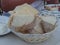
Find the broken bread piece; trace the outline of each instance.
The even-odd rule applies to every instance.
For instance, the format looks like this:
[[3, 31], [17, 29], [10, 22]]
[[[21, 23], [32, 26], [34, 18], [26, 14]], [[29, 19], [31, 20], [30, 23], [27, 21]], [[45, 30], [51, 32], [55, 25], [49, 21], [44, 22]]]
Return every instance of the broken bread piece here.
[[47, 16], [40, 16], [42, 20], [41, 23], [42, 26], [44, 31], [46, 32], [50, 32], [51, 31], [55, 28], [56, 24], [57, 21], [55, 16], [51, 16], [45, 15]]
[[17, 13], [15, 13], [14, 16], [12, 24], [13, 26], [18, 27], [23, 25], [27, 25], [34, 21], [35, 18], [34, 15], [21, 15]]
[[26, 14], [22, 15], [24, 14], [15, 13], [12, 17], [12, 14], [9, 21], [9, 25], [8, 23], [9, 27], [15, 27], [16, 30], [23, 33], [30, 33], [25, 31], [31, 30], [34, 26], [35, 24], [34, 25], [36, 18], [36, 16], [34, 15], [24, 15]]
[[41, 23], [41, 18], [38, 16], [37, 16], [35, 24], [34, 29], [32, 29], [31, 33], [34, 34], [43, 34], [44, 32], [41, 26], [40, 21]]
[[19, 6], [18, 6], [12, 11], [14, 12], [22, 14], [25, 14], [30, 15], [28, 14], [32, 15], [36, 15], [40, 12], [39, 11], [30, 5], [26, 3], [24, 4], [23, 4]]

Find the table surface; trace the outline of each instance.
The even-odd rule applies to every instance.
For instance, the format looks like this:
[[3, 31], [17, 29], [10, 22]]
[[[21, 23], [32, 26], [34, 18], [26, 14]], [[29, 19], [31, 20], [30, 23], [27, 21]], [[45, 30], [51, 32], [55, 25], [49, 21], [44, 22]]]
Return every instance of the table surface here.
[[[60, 18], [57, 24], [58, 25], [55, 30], [57, 30], [53, 33], [52, 37], [51, 37], [47, 40], [43, 42], [36, 44], [31, 44], [24, 41], [23, 40], [12, 33], [9, 34], [2, 37], [0, 37], [0, 45], [55, 45], [60, 42], [60, 34], [59, 36], [60, 32]], [[3, 20], [0, 20], [1, 21], [3, 22]], [[3, 19], [4, 19], [4, 18], [3, 17]]]
[[60, 23], [59, 25], [60, 21], [59, 19], [57, 30], [56, 28], [56, 31], [52, 34], [54, 35], [47, 40], [43, 42], [36, 44], [31, 44], [24, 41], [12, 33], [9, 34], [5, 36], [1, 37], [0, 38], [0, 45], [56, 45], [59, 41], [60, 43], [60, 34], [59, 36], [60, 32]]

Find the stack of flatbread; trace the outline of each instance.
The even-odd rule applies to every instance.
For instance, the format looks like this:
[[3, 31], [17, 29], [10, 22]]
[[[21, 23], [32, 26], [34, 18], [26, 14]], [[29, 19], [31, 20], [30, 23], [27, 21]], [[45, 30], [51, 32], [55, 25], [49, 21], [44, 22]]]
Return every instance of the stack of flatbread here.
[[10, 29], [15, 28], [15, 31], [18, 32], [25, 34], [41, 34], [49, 32], [53, 30], [54, 28], [55, 30], [56, 22], [56, 17], [54, 16], [40, 16], [38, 15], [39, 13], [40, 12], [31, 6], [27, 4], [22, 4], [24, 5], [17, 6], [14, 10], [9, 12], [10, 14], [11, 12], [10, 20], [9, 18], [8, 26]]

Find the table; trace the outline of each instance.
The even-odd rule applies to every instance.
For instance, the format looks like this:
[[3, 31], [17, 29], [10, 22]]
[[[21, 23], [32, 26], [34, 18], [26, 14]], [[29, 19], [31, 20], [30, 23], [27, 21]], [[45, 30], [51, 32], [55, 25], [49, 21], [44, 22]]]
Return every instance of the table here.
[[[52, 37], [51, 37], [47, 40], [43, 42], [35, 44], [31, 44], [24, 41], [23, 40], [12, 33], [9, 34], [5, 36], [1, 37], [0, 38], [0, 45], [56, 45], [59, 41], [60, 43], [60, 34], [59, 36], [60, 32], [60, 18], [57, 24], [58, 25], [55, 32], [54, 32]], [[1, 19], [0, 21], [2, 21]]]

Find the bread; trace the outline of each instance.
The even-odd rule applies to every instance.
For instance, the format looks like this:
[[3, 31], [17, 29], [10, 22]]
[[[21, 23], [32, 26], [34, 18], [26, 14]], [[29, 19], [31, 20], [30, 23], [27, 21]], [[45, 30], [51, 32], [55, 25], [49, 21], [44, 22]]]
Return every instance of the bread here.
[[39, 11], [30, 5], [26, 3], [25, 4], [18, 6], [13, 10], [14, 12], [22, 14], [28, 14], [26, 15], [31, 14], [29, 15], [33, 14], [31, 15], [36, 15], [40, 12]]
[[10, 28], [13, 27], [15, 27], [16, 30], [25, 30], [23, 31], [28, 30], [29, 30], [33, 28], [36, 18], [36, 16], [34, 15], [25, 15], [17, 13], [16, 13], [12, 15], [11, 16], [9, 22], [9, 24], [8, 24]]
[[58, 11], [59, 8], [57, 7], [51, 7], [51, 9], [49, 10], [54, 11]]
[[[36, 15], [40, 12], [38, 11], [34, 8], [28, 4], [26, 2], [25, 4], [18, 6], [12, 11], [8, 12], [12, 15], [13, 15], [15, 16], [11, 16], [9, 22], [9, 26], [10, 28], [15, 27], [15, 30], [19, 32], [26, 33], [29, 33], [28, 29], [29, 30], [30, 30], [34, 27], [36, 18]], [[27, 29], [27, 32], [26, 31]]]
[[43, 16], [38, 16], [39, 11], [36, 10], [36, 9], [29, 5], [25, 3], [26, 4], [20, 5], [22, 6], [17, 6], [14, 10], [10, 12], [11, 14], [10, 20], [9, 20], [8, 24], [9, 28], [12, 28], [10, 29], [15, 28], [16, 33], [17, 32], [20, 32], [24, 34], [30, 33], [33, 34], [42, 34], [48, 32], [49, 32], [55, 28], [56, 24], [56, 17], [52, 16], [47, 16], [49, 15]]
[[46, 15], [48, 16], [40, 16], [42, 20], [41, 23], [42, 26], [44, 31], [46, 32], [50, 32], [51, 31], [55, 28], [56, 24], [56, 20], [57, 21], [55, 16], [50, 16]]
[[37, 16], [35, 24], [34, 29], [32, 29], [31, 33], [34, 34], [43, 34], [44, 33], [40, 23], [41, 22], [41, 18], [38, 16]]
[[53, 11], [57, 11], [58, 9], [58, 7], [53, 5], [54, 6], [50, 6], [46, 5], [45, 8], [46, 10]]

